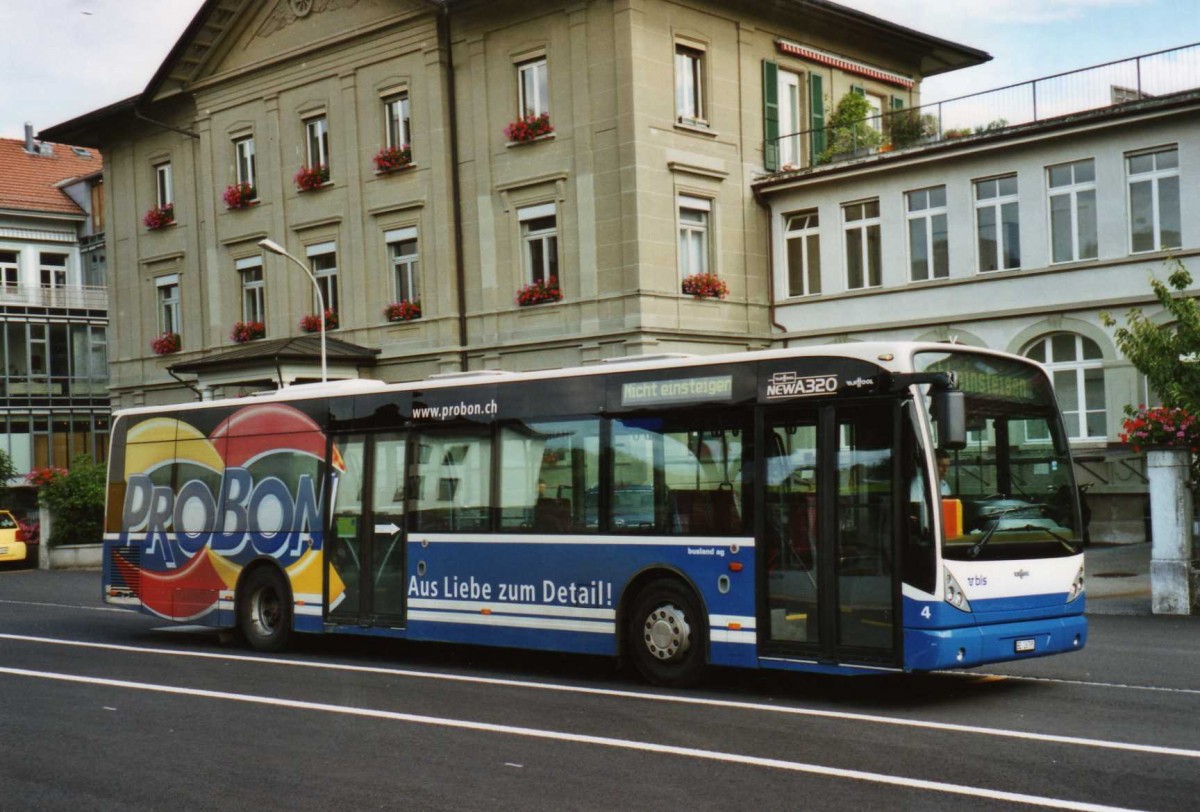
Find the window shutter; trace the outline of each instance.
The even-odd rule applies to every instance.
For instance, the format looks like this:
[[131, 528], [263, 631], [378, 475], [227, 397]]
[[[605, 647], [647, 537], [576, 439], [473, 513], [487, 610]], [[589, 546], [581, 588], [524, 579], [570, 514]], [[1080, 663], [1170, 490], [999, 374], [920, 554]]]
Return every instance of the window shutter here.
[[811, 148], [810, 165], [817, 165], [819, 156], [826, 150], [825, 114], [824, 107], [823, 80], [819, 74], [811, 73], [809, 77]]
[[779, 167], [779, 141], [778, 64], [769, 60], [763, 60], [763, 120], [764, 142], [764, 166], [769, 171], [777, 171]]
[[892, 96], [890, 105], [892, 110], [900, 110], [905, 107], [904, 98], [897, 96]]
[[857, 85], [851, 85], [851, 92], [857, 95], [866, 97], [865, 89], [863, 86]]

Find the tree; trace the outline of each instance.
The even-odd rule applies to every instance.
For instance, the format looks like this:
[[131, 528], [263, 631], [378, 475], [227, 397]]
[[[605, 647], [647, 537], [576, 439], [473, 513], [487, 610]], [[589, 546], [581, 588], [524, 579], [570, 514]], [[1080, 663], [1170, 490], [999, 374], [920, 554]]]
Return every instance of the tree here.
[[106, 483], [106, 466], [93, 462], [89, 456], [83, 454], [74, 460], [68, 472], [46, 478], [40, 489], [40, 499], [50, 510], [53, 517], [49, 544], [93, 543], [102, 541]]
[[9, 482], [18, 477], [18, 472], [9, 455], [4, 451], [0, 449], [0, 506], [7, 504], [9, 495]]
[[827, 124], [828, 141], [827, 147], [819, 157], [819, 163], [826, 163], [838, 156], [861, 149], [878, 147], [882, 142], [882, 134], [869, 123], [874, 113], [865, 96], [859, 93], [852, 92], [842, 97]]
[[1172, 324], [1163, 326], [1147, 318], [1138, 307], [1127, 312], [1125, 326], [1121, 326], [1107, 313], [1101, 314], [1105, 325], [1114, 329], [1117, 347], [1148, 380], [1152, 389], [1158, 393], [1165, 405], [1182, 408], [1191, 414], [1200, 414], [1200, 303], [1194, 295], [1186, 292], [1194, 280], [1181, 260], [1172, 257], [1166, 264], [1170, 271], [1166, 282], [1152, 277], [1150, 284], [1156, 299], [1173, 320]]

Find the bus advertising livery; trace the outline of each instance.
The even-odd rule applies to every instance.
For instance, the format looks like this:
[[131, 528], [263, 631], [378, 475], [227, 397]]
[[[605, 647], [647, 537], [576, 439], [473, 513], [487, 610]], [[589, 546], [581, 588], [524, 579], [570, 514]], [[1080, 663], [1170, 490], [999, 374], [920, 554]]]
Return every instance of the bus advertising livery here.
[[103, 576], [104, 600], [174, 621], [238, 629], [253, 648], [279, 651], [294, 633], [332, 632], [618, 656], [656, 684], [688, 684], [709, 665], [857, 674], [956, 668], [1078, 650], [1085, 645], [1082, 527], [1063, 421], [1044, 370], [1023, 358], [951, 345], [864, 343], [706, 357], [649, 358], [538, 373], [469, 372], [400, 385], [362, 380], [295, 386], [262, 396], [119, 411], [112, 428]]

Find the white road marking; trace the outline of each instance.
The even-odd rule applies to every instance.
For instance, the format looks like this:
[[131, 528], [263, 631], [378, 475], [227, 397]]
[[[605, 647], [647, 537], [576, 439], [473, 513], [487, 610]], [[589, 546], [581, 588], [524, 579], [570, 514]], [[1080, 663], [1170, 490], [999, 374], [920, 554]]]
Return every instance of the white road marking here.
[[5, 640], [117, 651], [139, 654], [174, 656], [381, 675], [545, 691], [710, 707], [888, 725], [1107, 749], [1200, 759], [1200, 750], [1131, 743], [911, 719], [740, 701], [589, 687], [368, 666], [316, 662], [245, 655], [163, 649], [0, 633], [0, 640]]
[[131, 614], [129, 610], [120, 608], [62, 604], [49, 602], [27, 601], [8, 600], [0, 599], [0, 604], [22, 605], [74, 609], [79, 609], [93, 611], [113, 612], [125, 614]]
[[523, 727], [294, 700], [273, 697], [197, 689], [14, 668], [0, 667], [0, 674], [71, 683], [237, 702], [300, 710], [315, 711], [445, 728], [457, 729], [684, 757], [740, 765], [762, 767], [817, 776], [838, 778], [1059, 809], [1076, 810], [1080, 812], [1132, 812], [1124, 808], [913, 778], [799, 762], [640, 741]]

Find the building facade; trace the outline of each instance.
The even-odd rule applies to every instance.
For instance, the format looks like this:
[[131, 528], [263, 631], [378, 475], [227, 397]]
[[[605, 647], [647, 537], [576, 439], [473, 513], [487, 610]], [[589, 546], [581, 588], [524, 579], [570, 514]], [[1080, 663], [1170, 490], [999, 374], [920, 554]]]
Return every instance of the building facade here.
[[1092, 538], [1113, 541], [1142, 540], [1146, 532], [1144, 461], [1119, 442], [1125, 406], [1157, 402], [1142, 377], [1119, 352], [1104, 313], [1120, 321], [1131, 307], [1160, 314], [1149, 284], [1151, 277], [1165, 280], [1177, 261], [1196, 272], [1200, 246], [1200, 201], [1195, 180], [1200, 171], [1200, 93], [1193, 90], [1161, 95], [1138, 94], [1098, 109], [941, 140], [933, 145], [866, 156], [772, 175], [755, 185], [771, 212], [774, 317], [784, 341], [796, 344], [885, 339], [953, 341], [1020, 354], [1043, 363], [1052, 376], [1092, 515]]
[[[122, 406], [187, 400], [316, 377], [315, 360], [279, 362], [280, 349], [321, 323], [314, 287], [327, 307], [328, 336], [343, 351], [331, 374], [405, 380], [458, 369], [545, 369], [631, 354], [726, 351], [770, 346], [769, 216], [750, 186], [778, 159], [766, 138], [791, 122], [819, 122], [838, 95], [856, 89], [888, 109], [916, 104], [922, 77], [984, 61], [988, 55], [816, 0], [753, 4], [699, 0], [593, 0], [575, 3], [345, 1], [334, 4], [224, 0], [206, 3], [142, 94], [49, 130], [104, 149], [114, 310], [110, 356], [114, 399]], [[267, 238], [311, 269], [313, 278], [259, 245]]]
[[102, 462], [107, 454], [109, 413], [107, 341], [106, 252], [103, 229], [101, 155], [93, 150], [34, 140], [29, 126], [24, 140], [0, 138], [0, 448], [8, 454], [20, 473], [48, 466], [66, 468], [81, 454]]

